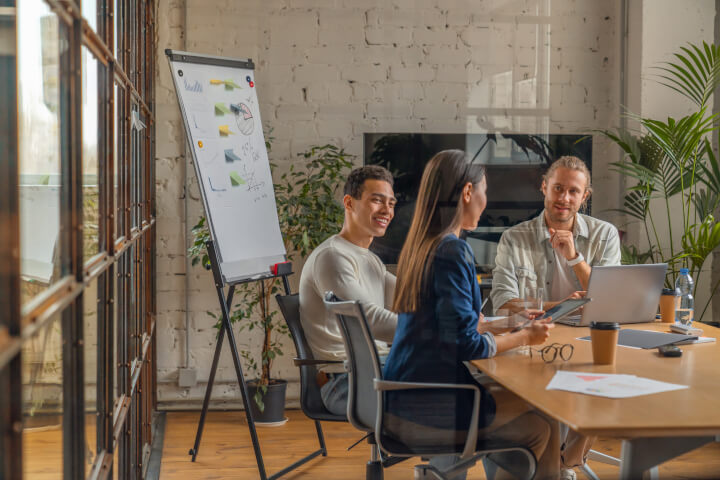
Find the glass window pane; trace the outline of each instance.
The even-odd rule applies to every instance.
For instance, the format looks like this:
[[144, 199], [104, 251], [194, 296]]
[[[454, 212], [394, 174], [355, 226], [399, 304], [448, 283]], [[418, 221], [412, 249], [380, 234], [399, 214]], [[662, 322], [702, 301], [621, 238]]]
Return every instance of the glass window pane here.
[[130, 362], [139, 357], [138, 338], [137, 336], [140, 332], [138, 325], [138, 284], [138, 264], [137, 260], [138, 244], [136, 241], [129, 249], [130, 257], [130, 275], [129, 282], [130, 288], [128, 326], [129, 337], [128, 348]]
[[113, 8], [114, 16], [114, 47], [113, 51], [117, 60], [118, 60], [118, 64], [122, 67], [122, 62], [120, 58], [118, 47], [118, 41], [120, 34], [120, 14], [119, 10], [120, 6], [118, 0], [113, 0], [114, 10]]
[[131, 211], [132, 217], [132, 227], [139, 226], [139, 211], [138, 207], [139, 201], [139, 191], [141, 183], [140, 167], [141, 163], [142, 143], [142, 138], [144, 125], [139, 114], [139, 109], [137, 104], [133, 103], [131, 114], [132, 121], [131, 130], [131, 199], [132, 207]]
[[114, 132], [113, 148], [114, 170], [113, 174], [114, 216], [115, 239], [119, 238], [122, 234], [121, 227], [120, 202], [119, 168], [120, 162], [118, 145], [120, 140], [118, 136], [119, 132], [119, 125], [120, 121], [119, 114], [119, 102], [120, 102], [118, 85], [114, 83], [114, 89], [113, 96], [114, 100], [113, 104], [114, 108], [113, 118]]
[[[116, 164], [116, 176], [117, 182], [115, 214], [116, 230], [116, 238], [124, 236], [126, 205], [127, 200], [125, 197], [123, 183], [128, 181], [125, 177], [128, 155], [127, 129], [125, 101], [127, 92], [122, 86], [116, 84], [117, 93], [115, 104], [115, 114], [116, 134], [115, 147], [117, 152], [115, 166]], [[120, 176], [123, 176], [123, 181], [120, 180]]]
[[[113, 374], [113, 405], [115, 405], [119, 395], [118, 388], [118, 371], [117, 366], [119, 361], [118, 352], [118, 340], [120, 332], [118, 331], [120, 307], [119, 290], [120, 279], [116, 274], [114, 279], [110, 279], [113, 290], [113, 310], [112, 314], [113, 324], [112, 322], [113, 336], [112, 349], [113, 349], [111, 366], [113, 366], [112, 376]], [[114, 271], [117, 275], [119, 263], [116, 263], [116, 268]]]
[[98, 253], [99, 241], [98, 162], [98, 138], [100, 134], [98, 126], [98, 62], [87, 48], [82, 47], [82, 63], [83, 67], [82, 78], [83, 91], [82, 96], [82, 128], [83, 138], [82, 142], [83, 178], [83, 211], [84, 261]]
[[93, 30], [97, 31], [97, 0], [81, 0], [82, 8], [82, 15], [87, 21]]
[[84, 304], [83, 341], [84, 365], [85, 417], [86, 449], [85, 457], [86, 477], [89, 475], [92, 464], [97, 454], [97, 439], [96, 435], [97, 421], [97, 410], [98, 334], [98, 297], [97, 290], [98, 282], [96, 277], [85, 289], [83, 300]]
[[60, 45], [66, 44], [59, 39], [58, 19], [42, 0], [28, 0], [17, 3], [18, 17], [18, 98], [19, 120], [18, 128], [19, 142], [19, 188], [21, 276], [21, 302], [24, 304], [59, 278], [66, 269], [61, 264], [59, 252], [60, 193], [61, 189], [60, 166], [59, 83]]
[[58, 478], [63, 468], [63, 446], [62, 435], [63, 397], [62, 338], [61, 317], [59, 313], [45, 328], [38, 332], [24, 344], [22, 351], [22, 385], [23, 389], [22, 400], [23, 424], [23, 469], [25, 478]]

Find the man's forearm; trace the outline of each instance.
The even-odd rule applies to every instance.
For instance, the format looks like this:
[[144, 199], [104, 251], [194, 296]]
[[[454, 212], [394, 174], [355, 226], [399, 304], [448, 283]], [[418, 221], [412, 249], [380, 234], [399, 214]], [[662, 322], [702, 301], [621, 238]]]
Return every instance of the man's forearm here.
[[588, 290], [589, 279], [591, 272], [592, 268], [587, 262], [583, 261], [572, 267], [581, 285], [583, 290]]
[[496, 309], [495, 308], [496, 312], [500, 310], [507, 310], [511, 313], [517, 313], [525, 310], [526, 308], [524, 304], [520, 298], [513, 298], [504, 304], [500, 307]]

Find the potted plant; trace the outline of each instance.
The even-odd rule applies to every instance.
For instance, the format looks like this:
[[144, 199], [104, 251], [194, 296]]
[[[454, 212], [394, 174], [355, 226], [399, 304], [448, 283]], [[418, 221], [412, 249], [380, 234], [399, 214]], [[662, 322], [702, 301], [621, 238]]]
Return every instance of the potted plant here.
[[[675, 60], [659, 65], [659, 83], [688, 98], [695, 104], [695, 111], [681, 118], [669, 117], [662, 121], [630, 114], [641, 126], [639, 132], [622, 129], [599, 131], [620, 147], [625, 155], [623, 160], [612, 164], [614, 170], [634, 181], [624, 198], [624, 206], [617, 210], [642, 223], [649, 247], [648, 251], [641, 251], [635, 246], [623, 247], [623, 263], [665, 262], [669, 265], [666, 286], [672, 286], [679, 268], [686, 267], [696, 279], [708, 256], [720, 243], [720, 224], [713, 215], [720, 204], [720, 166], [711, 141], [711, 135], [717, 128], [717, 117], [708, 102], [720, 83], [720, 47], [703, 43], [702, 47], [691, 43], [674, 54]], [[669, 247], [663, 248], [657, 227], [661, 224], [670, 231]], [[670, 199], [678, 196], [681, 204], [681, 215], [678, 220], [671, 214]], [[666, 208], [663, 215], [650, 210], [650, 201], [661, 198]], [[720, 283], [712, 285], [710, 297], [697, 318], [701, 320]], [[679, 245], [673, 237], [673, 232], [681, 232]]]
[[[292, 164], [274, 185], [280, 227], [290, 259], [299, 254], [304, 257], [328, 237], [340, 230], [344, 217], [343, 207], [337, 200], [338, 190], [352, 165], [351, 156], [341, 149], [332, 145], [311, 146], [307, 151], [299, 154], [300, 159]], [[258, 329], [263, 332], [261, 345], [245, 345], [239, 350], [248, 370], [256, 377], [246, 383], [253, 401], [250, 406], [255, 420], [260, 423], [272, 423], [284, 420], [284, 412], [286, 381], [271, 376], [273, 360], [283, 355], [283, 339], [289, 332], [278, 311], [271, 307], [270, 299], [280, 291], [280, 280], [275, 278], [239, 285], [236, 289], [236, 301], [230, 319], [232, 324], [239, 324], [240, 331], [252, 332]], [[188, 252], [194, 265], [201, 263], [208, 268], [210, 263], [204, 245], [211, 238], [203, 216], [192, 230], [193, 242]], [[207, 312], [216, 322], [215, 327], [219, 329], [221, 325], [220, 313]], [[277, 166], [271, 162], [271, 168], [277, 172]]]

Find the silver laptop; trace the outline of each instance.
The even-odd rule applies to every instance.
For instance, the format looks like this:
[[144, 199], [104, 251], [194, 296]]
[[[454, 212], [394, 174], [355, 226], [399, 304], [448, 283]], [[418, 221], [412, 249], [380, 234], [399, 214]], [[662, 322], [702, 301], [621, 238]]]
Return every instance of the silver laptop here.
[[576, 326], [586, 326], [593, 322], [643, 323], [655, 321], [660, 296], [664, 283], [667, 264], [648, 264], [609, 266], [596, 266], [592, 268], [587, 294], [591, 301], [583, 307], [583, 314], [562, 318], [558, 323]]

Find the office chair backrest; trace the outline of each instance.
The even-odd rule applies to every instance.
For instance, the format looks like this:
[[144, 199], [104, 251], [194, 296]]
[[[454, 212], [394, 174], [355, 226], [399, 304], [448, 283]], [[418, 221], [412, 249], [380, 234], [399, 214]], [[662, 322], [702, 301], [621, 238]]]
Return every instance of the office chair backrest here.
[[[316, 381], [317, 369], [314, 365], [300, 365], [301, 398], [301, 408], [308, 417], [320, 420], [340, 420], [337, 416], [332, 414], [324, 407]], [[313, 360], [312, 351], [305, 337], [300, 318], [298, 293], [291, 295], [276, 295], [276, 299], [290, 331], [296, 350], [298, 358], [302, 360]]]
[[336, 315], [346, 348], [349, 390], [348, 395], [348, 419], [355, 428], [367, 432], [374, 431], [377, 413], [377, 395], [372, 384], [375, 378], [382, 379], [382, 373], [378, 355], [362, 306], [356, 301], [338, 301], [332, 293], [328, 292], [325, 299], [325, 305], [327, 309]]

